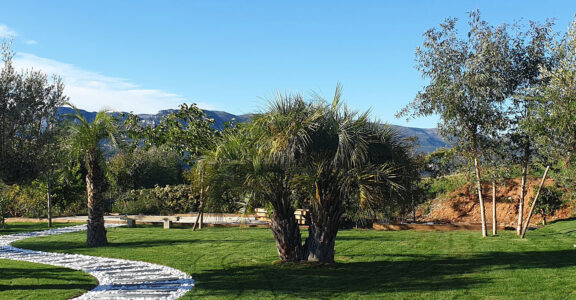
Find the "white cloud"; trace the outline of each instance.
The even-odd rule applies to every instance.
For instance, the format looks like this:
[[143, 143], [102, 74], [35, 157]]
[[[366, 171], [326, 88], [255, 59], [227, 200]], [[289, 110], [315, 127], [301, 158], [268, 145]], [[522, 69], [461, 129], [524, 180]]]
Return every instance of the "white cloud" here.
[[38, 44], [38, 42], [34, 40], [29, 40], [25, 41], [25, 44], [30, 45], [34, 45]]
[[64, 63], [27, 53], [17, 53], [13, 63], [17, 68], [41, 70], [45, 73], [59, 75], [64, 80], [66, 95], [70, 97], [70, 102], [80, 108], [91, 111], [97, 111], [104, 108], [137, 113], [155, 113], [162, 109], [177, 108], [179, 104], [186, 102], [196, 102], [202, 109], [216, 109], [211, 105], [188, 100], [180, 95], [156, 89], [145, 89], [134, 84], [125, 79], [106, 76], [95, 72], [84, 70], [71, 64]]
[[18, 36], [18, 34], [13, 30], [7, 26], [3, 24], [0, 24], [0, 38], [12, 38]]

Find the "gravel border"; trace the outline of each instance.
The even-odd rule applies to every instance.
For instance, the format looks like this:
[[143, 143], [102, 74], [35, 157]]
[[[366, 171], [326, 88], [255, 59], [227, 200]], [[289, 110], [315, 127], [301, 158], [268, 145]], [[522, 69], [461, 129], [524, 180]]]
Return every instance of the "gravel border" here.
[[[85, 255], [53, 253], [16, 248], [10, 245], [12, 242], [32, 237], [47, 236], [72, 232], [86, 231], [87, 225], [80, 225], [56, 229], [0, 236], [0, 258], [46, 264], [61, 267], [87, 272], [99, 280], [98, 287], [74, 299], [176, 299], [183, 296], [194, 287], [194, 280], [184, 272], [168, 267], [150, 263], [120, 259], [98, 257]], [[124, 226], [121, 224], [106, 224], [106, 228]]]

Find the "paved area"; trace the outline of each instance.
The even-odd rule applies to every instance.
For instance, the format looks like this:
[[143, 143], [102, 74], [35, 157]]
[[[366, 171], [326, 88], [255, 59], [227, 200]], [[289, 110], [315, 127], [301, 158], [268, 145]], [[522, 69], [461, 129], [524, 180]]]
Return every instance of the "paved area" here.
[[[204, 216], [204, 224], [225, 225], [268, 225], [270, 222], [259, 220], [252, 216], [234, 216], [224, 215], [208, 214]], [[62, 217], [54, 218], [55, 222], [61, 221], [72, 222], [80, 222], [87, 221], [87, 216], [72, 216], [70, 217]], [[173, 223], [178, 223], [193, 224], [196, 220], [196, 216], [181, 216], [178, 221], [174, 221]], [[122, 216], [104, 216], [106, 223], [121, 223], [125, 224], [127, 222], [121, 219]], [[128, 215], [131, 216], [137, 216], [135, 215]]]
[[[194, 280], [184, 272], [165, 266], [136, 261], [88, 256], [84, 255], [51, 253], [16, 248], [10, 245], [12, 242], [32, 237], [53, 235], [86, 230], [86, 225], [80, 225], [42, 231], [0, 236], [0, 258], [46, 264], [84, 271], [99, 279], [99, 284], [95, 289], [75, 299], [176, 299], [182, 296], [194, 287]], [[122, 226], [121, 224], [107, 224], [106, 227], [115, 227]]]

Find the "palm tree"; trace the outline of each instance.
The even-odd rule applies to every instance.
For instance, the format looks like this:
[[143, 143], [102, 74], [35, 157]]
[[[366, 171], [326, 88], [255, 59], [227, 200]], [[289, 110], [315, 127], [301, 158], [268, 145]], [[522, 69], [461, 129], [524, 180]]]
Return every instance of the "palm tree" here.
[[71, 151], [84, 163], [86, 170], [86, 188], [88, 215], [87, 246], [92, 247], [103, 246], [107, 244], [106, 230], [104, 224], [104, 199], [103, 195], [106, 183], [104, 171], [102, 167], [103, 153], [101, 146], [101, 140], [108, 138], [113, 145], [116, 145], [115, 135], [117, 132], [115, 125], [115, 119], [105, 111], [98, 112], [93, 122], [88, 122], [78, 109], [68, 103], [74, 109], [76, 113], [68, 115], [72, 120], [70, 124], [70, 139], [69, 137]]
[[361, 206], [384, 200], [401, 189], [401, 171], [397, 164], [401, 157], [408, 157], [407, 149], [389, 128], [369, 120], [369, 111], [361, 114], [349, 110], [341, 102], [341, 86], [338, 85], [332, 103], [328, 104], [322, 97], [317, 99], [316, 110], [321, 116], [318, 126], [310, 136], [310, 142], [303, 154], [303, 172], [301, 178], [309, 197], [310, 217], [309, 235], [305, 245], [305, 257], [308, 261], [333, 262], [335, 241], [347, 203], [359, 202]]
[[[311, 105], [306, 103], [300, 95], [279, 95], [271, 101], [269, 106], [265, 112], [254, 117], [253, 122], [240, 129], [232, 134], [224, 134], [222, 143], [217, 146], [213, 156], [219, 160], [218, 169], [220, 174], [242, 174], [241, 178], [236, 178], [253, 206], [257, 204], [265, 205], [270, 213], [271, 228], [281, 260], [285, 262], [297, 262], [302, 260], [304, 252], [299, 225], [294, 215], [296, 198], [295, 194], [294, 179], [302, 152], [310, 141], [310, 134], [316, 126], [316, 120], [318, 116], [313, 113]], [[227, 176], [229, 181], [234, 179]]]

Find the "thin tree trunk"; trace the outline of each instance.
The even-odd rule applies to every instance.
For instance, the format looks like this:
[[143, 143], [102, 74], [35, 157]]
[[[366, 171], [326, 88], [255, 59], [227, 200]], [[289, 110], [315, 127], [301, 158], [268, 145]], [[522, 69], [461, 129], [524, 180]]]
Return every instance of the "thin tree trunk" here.
[[493, 205], [492, 212], [492, 223], [493, 235], [497, 235], [497, 216], [496, 189], [496, 183], [493, 179], [492, 184], [492, 207]]
[[200, 202], [199, 207], [198, 214], [194, 224], [192, 230], [195, 231], [199, 224], [201, 215], [203, 211], [204, 202]]
[[48, 171], [47, 178], [47, 208], [48, 226], [51, 227], [52, 227], [52, 207], [51, 188], [51, 180], [49, 172]]
[[479, 200], [481, 217], [482, 234], [483, 238], [487, 236], [487, 227], [486, 218], [485, 207], [482, 193], [481, 178], [479, 165], [477, 156], [475, 156], [474, 159], [475, 170], [477, 183], [477, 191]]
[[[192, 229], [194, 232], [198, 226], [200, 222], [201, 217], [203, 213], [204, 203], [204, 199], [203, 195], [204, 190], [203, 185], [200, 190], [200, 201], [197, 218], [196, 219]], [[201, 224], [199, 228], [200, 230], [201, 228]]]
[[201, 230], [203, 226], [204, 216], [204, 211], [202, 211], [200, 215], [199, 229]]
[[413, 194], [412, 196], [412, 223], [416, 223], [416, 206]]
[[520, 235], [522, 230], [523, 225], [524, 211], [524, 206], [526, 190], [527, 172], [527, 160], [525, 159], [524, 158], [522, 168], [521, 189], [518, 208], [518, 217], [517, 230], [517, 235]]
[[104, 224], [104, 201], [103, 196], [104, 174], [98, 163], [98, 157], [96, 153], [88, 153], [88, 168], [86, 178], [88, 205], [87, 247], [98, 247], [107, 245], [106, 230]]
[[524, 226], [522, 230], [521, 239], [523, 239], [524, 238], [531, 219], [533, 213], [538, 199], [548, 173], [550, 166], [547, 166], [545, 171], [538, 189], [529, 211], [526, 222], [525, 221]]

